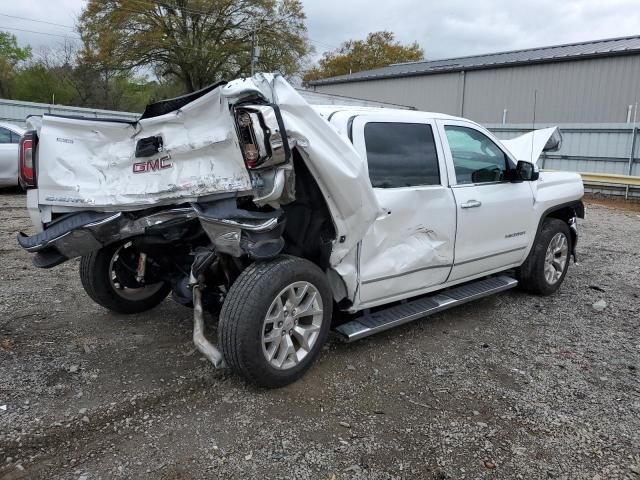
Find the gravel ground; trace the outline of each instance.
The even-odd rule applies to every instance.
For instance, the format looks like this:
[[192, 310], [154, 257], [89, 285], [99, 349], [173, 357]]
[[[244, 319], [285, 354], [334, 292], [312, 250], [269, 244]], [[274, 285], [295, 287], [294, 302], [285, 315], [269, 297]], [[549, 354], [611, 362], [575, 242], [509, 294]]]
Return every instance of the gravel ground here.
[[[284, 389], [268, 391], [247, 386], [240, 378], [215, 370], [195, 352], [191, 342], [191, 311], [168, 300], [152, 311], [137, 316], [116, 316], [93, 304], [81, 289], [75, 260], [49, 271], [35, 269], [13, 239], [17, 230], [30, 228], [22, 194], [4, 192], [0, 199], [0, 478], [92, 479], [125, 478], [174, 479], [234, 478], [387, 479], [398, 478], [473, 479], [477, 478], [640, 479], [640, 213], [591, 204], [581, 228], [580, 265], [572, 266], [562, 289], [552, 297], [540, 298], [513, 291], [469, 304], [350, 345], [331, 339], [316, 366], [300, 381]], [[593, 307], [600, 299], [607, 303], [601, 311]]]

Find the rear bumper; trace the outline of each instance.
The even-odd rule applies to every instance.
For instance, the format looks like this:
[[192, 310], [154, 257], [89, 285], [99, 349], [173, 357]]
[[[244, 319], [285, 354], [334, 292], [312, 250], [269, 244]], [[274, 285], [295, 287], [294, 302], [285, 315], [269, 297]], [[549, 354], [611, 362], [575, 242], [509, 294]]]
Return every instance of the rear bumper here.
[[69, 214], [57, 220], [51, 224], [42, 232], [29, 236], [21, 232], [17, 236], [17, 240], [21, 247], [28, 251], [36, 254], [33, 260], [34, 265], [41, 268], [51, 268], [69, 259], [87, 254], [113, 242], [134, 236], [146, 233], [149, 229], [163, 227], [176, 223], [180, 223], [194, 219], [196, 215], [192, 208], [175, 208], [136, 218], [121, 212], [81, 212]]
[[[198, 221], [217, 252], [229, 254], [236, 257], [246, 254], [255, 259], [267, 259], [278, 255], [284, 246], [283, 233], [285, 222], [281, 210], [270, 212], [255, 212], [239, 209], [233, 197], [206, 204], [193, 204], [189, 207], [172, 208], [166, 210], [134, 213], [85, 211], [68, 213], [47, 224], [47, 228], [31, 237], [21, 232], [16, 236], [20, 246], [29, 252], [36, 253], [33, 264], [41, 268], [51, 268], [69, 259], [88, 254], [112, 243], [147, 234], [162, 238], [166, 231], [191, 221]], [[34, 211], [33, 215], [38, 217], [35, 221], [42, 222], [46, 220], [40, 217], [41, 211]], [[165, 237], [164, 242], [171, 243], [172, 237]]]

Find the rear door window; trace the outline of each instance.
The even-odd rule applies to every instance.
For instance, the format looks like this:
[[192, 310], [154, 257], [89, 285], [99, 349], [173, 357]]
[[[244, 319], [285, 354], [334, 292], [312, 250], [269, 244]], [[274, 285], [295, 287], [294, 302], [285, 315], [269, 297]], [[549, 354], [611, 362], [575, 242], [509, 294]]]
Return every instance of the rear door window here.
[[432, 185], [440, 185], [440, 175], [436, 147], [432, 128], [429, 124], [406, 123], [370, 122], [365, 125], [364, 132], [369, 174], [372, 185], [376, 188], [393, 188]]

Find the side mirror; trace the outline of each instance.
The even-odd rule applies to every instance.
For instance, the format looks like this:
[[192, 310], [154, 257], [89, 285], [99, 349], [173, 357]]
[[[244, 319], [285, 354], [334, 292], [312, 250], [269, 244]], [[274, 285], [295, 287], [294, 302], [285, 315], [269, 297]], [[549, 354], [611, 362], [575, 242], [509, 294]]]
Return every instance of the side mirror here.
[[535, 181], [539, 179], [539, 169], [537, 165], [530, 162], [524, 161], [518, 161], [516, 169], [515, 181]]

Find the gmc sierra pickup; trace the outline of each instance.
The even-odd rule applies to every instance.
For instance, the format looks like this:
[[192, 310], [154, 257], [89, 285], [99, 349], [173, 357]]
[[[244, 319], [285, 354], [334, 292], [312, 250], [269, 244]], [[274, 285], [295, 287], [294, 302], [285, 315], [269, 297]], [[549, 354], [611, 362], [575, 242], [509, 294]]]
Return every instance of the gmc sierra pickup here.
[[[228, 367], [261, 386], [276, 387], [291, 383], [304, 374], [318, 356], [331, 328], [347, 342], [516, 286], [543, 296], [555, 292], [563, 282], [578, 239], [576, 217], [584, 217], [582, 181], [576, 173], [539, 172], [535, 162], [543, 150], [556, 148], [562, 139], [557, 129], [537, 130], [511, 141], [501, 141], [475, 122], [442, 114], [390, 109], [310, 105], [279, 75], [263, 74], [215, 85], [186, 96], [149, 105], [138, 121], [55, 116], [33, 117], [20, 145], [20, 182], [27, 187], [27, 205], [37, 233], [17, 235], [20, 246], [35, 254], [34, 264], [45, 269], [80, 256], [80, 280], [90, 298], [107, 309], [123, 313], [143, 312], [156, 306], [168, 296], [194, 310], [194, 340], [199, 350], [217, 367]], [[204, 311], [218, 318], [216, 343], [205, 334]]]

